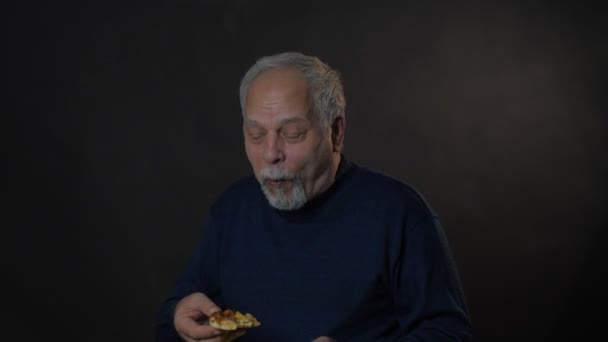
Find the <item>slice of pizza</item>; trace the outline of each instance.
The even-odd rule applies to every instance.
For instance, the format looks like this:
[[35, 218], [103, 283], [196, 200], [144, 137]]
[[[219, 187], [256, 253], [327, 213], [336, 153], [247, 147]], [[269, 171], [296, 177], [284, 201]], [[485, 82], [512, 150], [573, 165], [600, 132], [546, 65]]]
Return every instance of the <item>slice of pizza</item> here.
[[214, 327], [221, 330], [231, 331], [239, 329], [248, 328], [252, 328], [260, 326], [261, 324], [253, 315], [249, 313], [243, 314], [241, 312], [228, 309], [216, 312], [212, 314], [209, 318], [209, 324]]

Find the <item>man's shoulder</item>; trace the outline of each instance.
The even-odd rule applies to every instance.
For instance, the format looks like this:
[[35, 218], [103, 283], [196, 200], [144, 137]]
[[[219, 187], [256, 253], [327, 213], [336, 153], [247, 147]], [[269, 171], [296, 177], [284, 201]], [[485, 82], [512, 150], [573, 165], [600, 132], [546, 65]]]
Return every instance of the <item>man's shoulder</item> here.
[[397, 177], [397, 176], [381, 170], [362, 166], [359, 166], [354, 169], [353, 187], [358, 189], [369, 200], [379, 203], [383, 203], [389, 207], [406, 205], [408, 207], [417, 207], [420, 209], [432, 211], [430, 204], [418, 189], [410, 183]]
[[401, 195], [410, 196], [416, 196], [420, 194], [411, 184], [390, 173], [377, 169], [362, 166], [358, 166], [355, 170], [355, 181], [358, 185], [366, 188], [373, 189], [372, 193], [397, 196]]

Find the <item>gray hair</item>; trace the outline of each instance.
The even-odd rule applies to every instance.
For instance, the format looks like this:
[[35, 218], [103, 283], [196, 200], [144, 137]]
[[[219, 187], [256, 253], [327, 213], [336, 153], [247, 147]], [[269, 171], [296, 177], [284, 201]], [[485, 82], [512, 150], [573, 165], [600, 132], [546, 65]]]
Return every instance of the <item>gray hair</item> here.
[[313, 56], [309, 56], [296, 52], [286, 52], [278, 54], [264, 57], [257, 60], [255, 64], [246, 72], [241, 82], [239, 91], [242, 114], [245, 115], [246, 98], [247, 92], [252, 81], [263, 72], [270, 69], [282, 67], [292, 68], [300, 72], [303, 76], [308, 85], [312, 101], [312, 110], [318, 116], [321, 126], [327, 130], [337, 117], [345, 114], [345, 100], [340, 76], [338, 72], [327, 65], [318, 58]]

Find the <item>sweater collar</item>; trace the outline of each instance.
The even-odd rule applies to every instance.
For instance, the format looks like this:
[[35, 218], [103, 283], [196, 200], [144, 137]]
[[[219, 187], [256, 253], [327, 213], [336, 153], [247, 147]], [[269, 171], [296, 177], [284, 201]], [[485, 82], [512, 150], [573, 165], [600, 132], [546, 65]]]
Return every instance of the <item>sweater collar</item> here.
[[337, 169], [333, 182], [327, 190], [307, 202], [302, 208], [295, 210], [281, 210], [274, 208], [272, 209], [285, 219], [290, 220], [304, 220], [308, 218], [322, 216], [325, 211], [332, 210], [326, 205], [338, 191], [347, 175], [354, 165], [341, 154], [340, 162]]

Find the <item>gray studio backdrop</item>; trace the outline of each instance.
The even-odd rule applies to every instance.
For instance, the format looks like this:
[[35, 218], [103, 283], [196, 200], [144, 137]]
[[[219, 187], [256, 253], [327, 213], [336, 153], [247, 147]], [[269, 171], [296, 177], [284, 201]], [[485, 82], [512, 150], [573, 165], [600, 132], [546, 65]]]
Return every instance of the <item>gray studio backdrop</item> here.
[[291, 3], [275, 1], [183, 1], [156, 2], [97, 2], [21, 4], [8, 22], [12, 61], [9, 73], [16, 114], [16, 162], [10, 164], [17, 224], [8, 225], [14, 256], [5, 260], [9, 276], [12, 329], [34, 339], [53, 336], [86, 341], [151, 341], [156, 311], [193, 246], [209, 205], [228, 184], [249, 172], [241, 141], [238, 84], [243, 73], [259, 56], [290, 50], [316, 55], [342, 72], [347, 100], [346, 154], [352, 161], [391, 174], [419, 189], [438, 211], [456, 257], [479, 341], [541, 341], [584, 336], [604, 323], [597, 314], [606, 297], [604, 292], [606, 225], [607, 124], [605, 90], [607, 48], [603, 21], [607, 11], [584, 4], [542, 2], [514, 5], [507, 2], [377, 2], [373, 5], [348, 1]]

